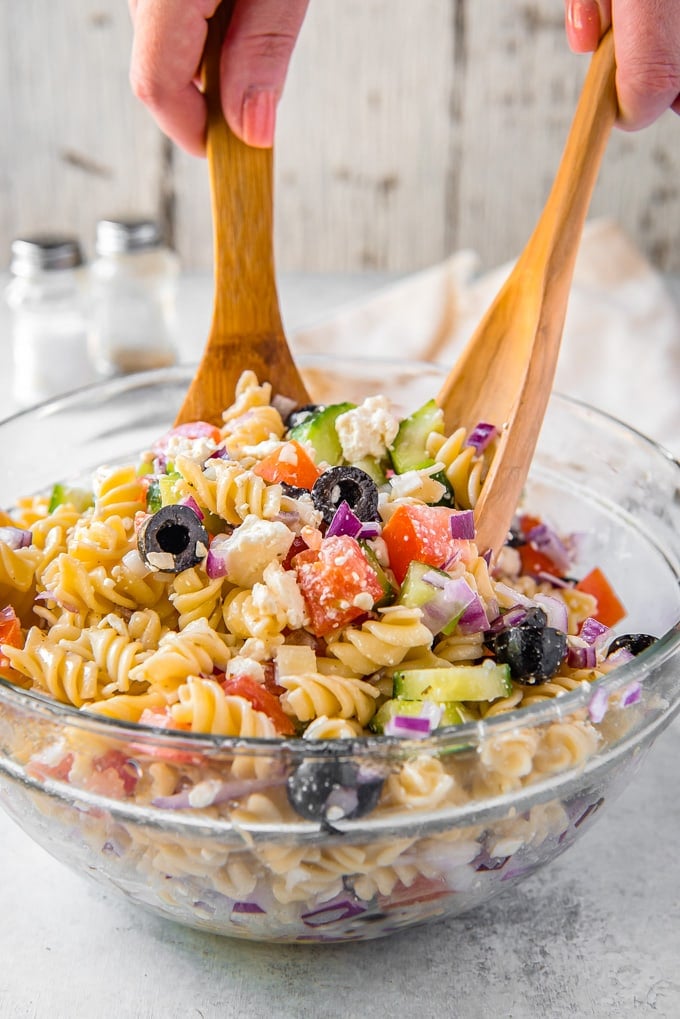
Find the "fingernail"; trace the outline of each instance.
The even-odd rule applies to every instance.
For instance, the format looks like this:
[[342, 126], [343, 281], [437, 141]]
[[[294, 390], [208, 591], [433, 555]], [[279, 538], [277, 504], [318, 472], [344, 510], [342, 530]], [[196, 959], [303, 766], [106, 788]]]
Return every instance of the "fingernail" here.
[[273, 146], [276, 108], [276, 96], [273, 90], [253, 87], [246, 92], [243, 103], [242, 114], [243, 139], [248, 145], [265, 148]]
[[600, 28], [600, 18], [599, 7], [596, 0], [570, 0], [567, 15], [567, 21], [574, 30], [579, 33], [586, 31], [591, 32], [595, 29], [598, 37]]

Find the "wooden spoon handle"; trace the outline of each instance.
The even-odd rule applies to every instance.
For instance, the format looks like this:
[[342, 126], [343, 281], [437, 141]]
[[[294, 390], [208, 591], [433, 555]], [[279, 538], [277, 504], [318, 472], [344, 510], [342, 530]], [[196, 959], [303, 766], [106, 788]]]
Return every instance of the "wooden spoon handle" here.
[[522, 263], [530, 259], [534, 264], [544, 251], [550, 255], [544, 262], [546, 275], [566, 275], [570, 281], [580, 242], [581, 234], [610, 132], [618, 113], [618, 108], [615, 85], [615, 60], [613, 35], [610, 28], [606, 33], [592, 57], [558, 170], [541, 217], [531, 238], [520, 259]]
[[215, 302], [213, 332], [225, 337], [223, 342], [237, 342], [239, 337], [282, 330], [276, 290], [273, 250], [273, 150], [248, 146], [232, 132], [223, 114], [220, 91], [220, 61], [222, 46], [233, 8], [232, 0], [223, 1], [209, 22], [203, 65], [203, 79], [208, 111], [207, 140], [209, 174], [214, 231], [213, 235], [215, 276], [215, 286], [220, 299]]

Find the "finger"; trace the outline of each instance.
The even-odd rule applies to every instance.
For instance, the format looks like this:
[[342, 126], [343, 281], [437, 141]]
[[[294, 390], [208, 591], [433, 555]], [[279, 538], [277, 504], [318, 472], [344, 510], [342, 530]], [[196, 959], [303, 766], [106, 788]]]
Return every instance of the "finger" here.
[[206, 110], [204, 98], [196, 84], [196, 78], [206, 39], [207, 21], [219, 4], [219, 0], [132, 0], [131, 5], [135, 28], [130, 69], [130, 79], [133, 92], [151, 111], [162, 130], [188, 152], [199, 156], [205, 153]]
[[565, 0], [565, 22], [568, 43], [573, 51], [578, 53], [591, 52], [595, 50], [602, 35], [611, 24], [611, 0]]
[[233, 131], [247, 144], [267, 148], [273, 144], [276, 108], [283, 89], [290, 59], [310, 0], [237, 0], [229, 25], [222, 56], [222, 102], [226, 118]]
[[656, 0], [646, 0], [633, 4], [628, 0], [613, 0], [613, 16], [617, 69], [616, 83], [619, 102], [619, 125], [628, 130], [637, 130], [650, 124], [669, 108], [679, 111], [680, 97], [680, 7], [676, 2], [663, 4]]

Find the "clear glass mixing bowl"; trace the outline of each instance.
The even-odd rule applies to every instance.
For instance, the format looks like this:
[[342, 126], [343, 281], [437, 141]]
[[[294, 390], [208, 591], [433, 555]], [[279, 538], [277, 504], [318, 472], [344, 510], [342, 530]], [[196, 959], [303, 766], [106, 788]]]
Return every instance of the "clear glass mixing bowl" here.
[[[625, 632], [648, 632], [661, 637], [649, 650], [596, 683], [521, 711], [441, 731], [422, 741], [362, 738], [313, 743], [302, 739], [271, 742], [165, 732], [100, 718], [0, 682], [0, 802], [17, 823], [50, 853], [82, 874], [110, 884], [136, 903], [182, 923], [222, 934], [265, 941], [343, 941], [373, 938], [431, 919], [466, 912], [508, 888], [564, 852], [629, 781], [646, 752], [680, 707], [680, 466], [662, 449], [622, 424], [589, 407], [555, 395], [550, 403], [525, 496], [525, 505], [565, 532], [580, 531], [581, 567], [602, 566], [628, 609]], [[107, 382], [18, 415], [0, 424], [3, 471], [0, 480], [0, 505], [10, 507], [18, 496], [49, 489], [56, 480], [73, 479], [100, 465], [133, 458], [169, 425], [189, 383], [190, 369], [174, 368]], [[386, 392], [406, 413], [437, 392], [442, 372], [430, 364], [308, 358], [302, 363], [312, 392], [325, 402]], [[285, 781], [300, 769], [349, 768], [366, 804], [363, 816], [333, 824], [307, 821], [292, 811], [285, 794]], [[149, 788], [185, 792], [184, 806], [150, 803]], [[212, 806], [201, 806], [205, 777], [221, 792]], [[49, 761], [61, 761], [70, 754], [68, 780]]]

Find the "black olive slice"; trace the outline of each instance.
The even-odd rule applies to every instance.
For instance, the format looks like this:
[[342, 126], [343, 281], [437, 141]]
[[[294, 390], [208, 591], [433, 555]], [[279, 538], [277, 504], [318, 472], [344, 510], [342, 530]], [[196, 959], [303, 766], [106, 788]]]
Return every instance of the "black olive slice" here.
[[529, 685], [537, 685], [548, 681], [556, 672], [567, 653], [567, 639], [563, 632], [547, 626], [526, 625], [522, 623], [508, 628], [494, 635], [489, 645], [499, 663], [508, 665], [513, 679]]
[[293, 409], [286, 418], [284, 423], [287, 429], [293, 429], [324, 409], [324, 405], [308, 404], [301, 407]]
[[641, 653], [653, 644], [658, 638], [648, 634], [639, 633], [637, 634], [627, 634], [616, 637], [609, 645], [607, 651], [607, 657], [621, 648], [626, 648], [635, 656]]
[[166, 572], [177, 573], [196, 565], [207, 556], [209, 539], [207, 532], [196, 513], [188, 506], [181, 504], [163, 506], [145, 521], [138, 533], [138, 547], [143, 560], [151, 569]]
[[378, 803], [384, 779], [373, 773], [363, 773], [355, 761], [320, 760], [304, 760], [287, 779], [287, 793], [290, 804], [299, 815], [309, 820], [330, 822], [361, 817], [372, 811]]
[[378, 520], [378, 489], [372, 478], [362, 469], [352, 466], [339, 466], [331, 468], [320, 475], [314, 484], [311, 493], [314, 506], [321, 512], [326, 523], [330, 524], [336, 511], [342, 502], [346, 502], [358, 518], [362, 521]]

